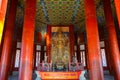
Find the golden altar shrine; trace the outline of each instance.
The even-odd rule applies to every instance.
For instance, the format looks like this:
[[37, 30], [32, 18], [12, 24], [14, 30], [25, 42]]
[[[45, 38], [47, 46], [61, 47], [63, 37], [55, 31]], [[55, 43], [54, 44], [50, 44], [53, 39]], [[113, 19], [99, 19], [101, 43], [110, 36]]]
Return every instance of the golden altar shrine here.
[[38, 76], [43, 80], [79, 80], [79, 77], [81, 73], [83, 68], [82, 64], [77, 62], [77, 58], [76, 55], [73, 55], [72, 58], [72, 63], [70, 60], [70, 45], [69, 34], [65, 34], [65, 32], [63, 32], [61, 28], [58, 28], [57, 32], [54, 33], [51, 39], [52, 42], [51, 47], [51, 62], [48, 63], [47, 60], [48, 62], [47, 57], [49, 56], [45, 56], [44, 59], [44, 61], [43, 62], [38, 64], [37, 71]]

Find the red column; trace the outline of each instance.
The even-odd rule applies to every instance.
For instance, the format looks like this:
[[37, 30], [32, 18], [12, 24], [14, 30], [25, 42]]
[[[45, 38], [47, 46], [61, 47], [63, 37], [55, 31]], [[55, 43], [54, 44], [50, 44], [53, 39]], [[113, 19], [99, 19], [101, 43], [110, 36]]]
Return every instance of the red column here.
[[36, 69], [36, 44], [34, 44], [34, 69]]
[[11, 63], [9, 67], [10, 69], [10, 73], [12, 76], [12, 72], [14, 68], [15, 63], [16, 53], [17, 41], [15, 39], [12, 45], [12, 50], [11, 59]]
[[77, 45], [77, 58], [78, 62], [81, 62], [80, 51], [80, 45]]
[[88, 71], [88, 63], [87, 60], [88, 62], [87, 57], [88, 53], [87, 52], [87, 45], [85, 43], [85, 58], [86, 68]]
[[118, 44], [117, 39], [115, 28], [114, 21], [114, 19], [112, 15], [112, 12], [110, 4], [110, 0], [103, 0], [104, 8], [105, 16], [106, 20], [106, 24], [108, 32], [108, 36], [110, 44], [111, 56], [113, 61], [114, 69], [115, 75], [114, 73], [116, 80], [120, 80], [120, 57]]
[[1, 45], [2, 36], [4, 25], [4, 21], [6, 13], [7, 8], [7, 4], [8, 0], [0, 0], [0, 47]]
[[42, 41], [42, 36], [41, 32], [37, 32], [37, 43], [41, 43]]
[[13, 35], [15, 23], [16, 12], [17, 6], [17, 0], [12, 0], [10, 6], [8, 17], [8, 19], [6, 25], [6, 30], [4, 40], [2, 53], [0, 67], [0, 80], [7, 80], [8, 76], [9, 63], [11, 62], [9, 62], [10, 60], [11, 51], [12, 47], [11, 48], [12, 45]]
[[44, 59], [44, 46], [42, 44], [41, 49], [41, 55], [40, 58], [41, 56], [40, 61], [41, 64]]
[[86, 56], [86, 65], [88, 71], [89, 69], [89, 64], [88, 53], [88, 46], [86, 42], [85, 46], [85, 50]]
[[25, 10], [24, 19], [23, 31], [22, 36], [22, 42], [21, 53], [20, 60], [19, 75], [18, 80], [32, 80], [32, 74], [33, 62], [33, 58], [34, 44], [34, 32], [35, 28], [34, 30], [35, 26], [35, 14], [36, 10], [35, 12], [36, 8], [36, 0], [26, 0]]
[[73, 54], [74, 56], [74, 37], [75, 39], [74, 34], [74, 27], [75, 26], [71, 25], [69, 27], [69, 34], [70, 46], [70, 62], [72, 59]]
[[120, 36], [117, 37], [119, 49], [120, 52]]
[[96, 13], [94, 2], [94, 0], [84, 0], [85, 2], [85, 8], [86, 22], [86, 29], [87, 37], [88, 51], [89, 66], [90, 74], [90, 80], [104, 80], [103, 71], [101, 58], [100, 51], [99, 39], [97, 22]]
[[109, 40], [107, 40], [109, 39], [105, 40], [105, 52], [106, 56], [107, 66], [109, 70], [110, 74], [114, 73], [113, 72], [112, 63], [113, 63], [111, 59], [111, 54], [109, 44]]
[[[0, 0], [0, 59], [1, 57], [2, 50], [3, 42], [2, 38], [3, 40], [3, 32], [5, 31], [4, 26], [4, 22], [7, 8], [7, 4], [8, 0]], [[3, 29], [4, 29], [4, 30], [3, 31]]]
[[47, 27], [47, 36], [46, 43], [46, 47], [47, 53], [46, 51], [48, 58], [48, 62], [52, 61], [51, 60], [51, 37], [52, 35], [51, 30], [51, 26], [49, 24]]
[[118, 0], [114, 0], [116, 9], [117, 16], [119, 25], [119, 29], [120, 27], [120, 1]]

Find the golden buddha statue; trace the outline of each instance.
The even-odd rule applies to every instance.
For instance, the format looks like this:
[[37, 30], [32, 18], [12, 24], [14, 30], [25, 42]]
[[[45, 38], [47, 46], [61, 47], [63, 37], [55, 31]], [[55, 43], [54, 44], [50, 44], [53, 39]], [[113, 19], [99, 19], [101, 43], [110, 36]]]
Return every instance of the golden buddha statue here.
[[52, 41], [52, 61], [57, 67], [61, 67], [59, 66], [63, 67], [69, 63], [69, 43], [68, 36], [63, 33], [61, 29], [59, 29], [57, 33], [54, 35], [53, 34]]

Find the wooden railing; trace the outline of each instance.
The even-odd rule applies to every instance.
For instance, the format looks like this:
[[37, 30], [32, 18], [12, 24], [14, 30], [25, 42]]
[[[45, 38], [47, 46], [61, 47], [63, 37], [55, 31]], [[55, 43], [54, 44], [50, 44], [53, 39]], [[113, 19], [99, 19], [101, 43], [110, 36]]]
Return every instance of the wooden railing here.
[[[37, 70], [40, 71], [50, 72], [53, 71], [53, 72], [56, 71], [52, 63], [47, 63], [41, 62], [43, 63], [38, 63]], [[66, 66], [69, 68], [62, 70], [65, 71], [72, 71], [70, 72], [74, 71], [73, 72], [77, 71], [84, 70], [84, 67], [82, 63], [72, 63], [68, 62], [70, 63]]]

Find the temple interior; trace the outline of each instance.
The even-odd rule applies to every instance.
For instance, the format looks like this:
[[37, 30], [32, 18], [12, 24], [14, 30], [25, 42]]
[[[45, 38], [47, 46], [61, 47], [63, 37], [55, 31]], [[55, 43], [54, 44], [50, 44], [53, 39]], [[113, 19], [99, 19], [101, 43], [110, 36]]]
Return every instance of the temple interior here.
[[120, 0], [0, 0], [0, 80], [120, 80], [120, 8]]

